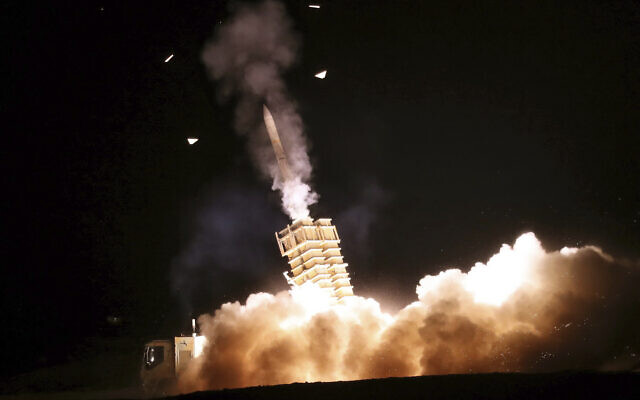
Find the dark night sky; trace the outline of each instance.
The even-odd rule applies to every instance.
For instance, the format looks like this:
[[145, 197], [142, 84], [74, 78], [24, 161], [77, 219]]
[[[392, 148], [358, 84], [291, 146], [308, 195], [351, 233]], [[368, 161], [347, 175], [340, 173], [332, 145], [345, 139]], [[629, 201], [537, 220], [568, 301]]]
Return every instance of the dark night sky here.
[[[322, 200], [311, 210], [315, 217], [333, 217], [343, 238], [342, 245], [357, 295], [375, 296], [393, 310], [414, 299], [417, 280], [446, 266], [470, 267], [525, 231], [533, 230], [548, 249], [595, 243], [614, 255], [638, 259], [640, 250], [640, 7], [636, 1], [542, 1], [506, 2], [446, 1], [325, 1], [321, 10], [309, 10], [304, 1], [286, 3], [303, 43], [298, 62], [285, 78], [304, 118], [315, 170], [313, 183]], [[200, 59], [201, 47], [228, 14], [226, 2], [111, 2], [107, 1], [23, 6], [19, 1], [2, 5], [6, 42], [3, 92], [3, 161], [4, 165], [2, 315], [13, 363], [4, 363], [5, 373], [63, 360], [67, 351], [84, 338], [97, 335], [126, 335], [142, 343], [145, 338], [174, 334], [187, 326], [190, 315], [211, 311], [224, 301], [243, 300], [252, 292], [286, 289], [281, 273], [287, 265], [280, 256], [272, 233], [287, 224], [277, 196], [251, 165], [243, 140], [232, 131], [232, 104], [219, 105], [214, 84], [208, 79]], [[202, 236], [219, 246], [198, 269], [183, 270], [179, 258]], [[121, 316], [124, 325], [111, 328], [104, 320], [109, 315]], [[327, 80], [315, 80], [312, 74], [328, 68]], [[190, 148], [184, 139], [193, 134], [202, 140]], [[186, 276], [184, 285], [175, 285], [178, 276]], [[252, 265], [249, 254], [261, 261]]]

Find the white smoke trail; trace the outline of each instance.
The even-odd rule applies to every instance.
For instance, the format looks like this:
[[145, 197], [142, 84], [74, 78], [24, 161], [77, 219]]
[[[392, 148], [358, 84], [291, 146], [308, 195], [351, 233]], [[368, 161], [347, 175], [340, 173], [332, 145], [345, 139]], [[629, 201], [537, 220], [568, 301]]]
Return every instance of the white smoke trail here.
[[[282, 192], [283, 208], [292, 219], [309, 216], [308, 206], [317, 202], [318, 195], [308, 185], [312, 170], [308, 154], [308, 145], [304, 135], [303, 124], [294, 101], [289, 97], [283, 75], [295, 62], [299, 43], [283, 5], [273, 1], [267, 1], [254, 5], [242, 5], [237, 8], [228, 22], [221, 26], [211, 41], [206, 44], [202, 54], [203, 61], [211, 77], [217, 82], [222, 101], [233, 97], [237, 104], [235, 111], [235, 129], [240, 134], [248, 136], [250, 153], [261, 172], [273, 180], [273, 189]], [[262, 121], [262, 103], [267, 104], [273, 114], [294, 178], [286, 183], [281, 179], [275, 158]]]
[[639, 365], [640, 347], [640, 322], [637, 318], [640, 300], [637, 288], [640, 283], [640, 265], [618, 261], [593, 246], [547, 253], [533, 234], [529, 233], [518, 238], [513, 246], [504, 245], [486, 264], [478, 263], [467, 273], [454, 268], [422, 279], [417, 287], [418, 299], [394, 315], [383, 314], [377, 301], [354, 296], [344, 305], [334, 305], [320, 293], [312, 291], [281, 292], [275, 295], [265, 293], [251, 294], [244, 305], [238, 302], [225, 304], [212, 315], [203, 315], [198, 319], [209, 342], [203, 354], [179, 380], [180, 391], [187, 391], [311, 381], [328, 381], [431, 374], [507, 371], [531, 372], [570, 369], [624, 369]]

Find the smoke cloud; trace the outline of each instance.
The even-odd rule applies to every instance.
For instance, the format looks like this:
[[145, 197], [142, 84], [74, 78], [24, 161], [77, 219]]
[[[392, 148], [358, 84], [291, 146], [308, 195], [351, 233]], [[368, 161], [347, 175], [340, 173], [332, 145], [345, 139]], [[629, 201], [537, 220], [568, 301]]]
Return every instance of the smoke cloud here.
[[458, 269], [449, 269], [438, 274], [425, 276], [417, 286], [417, 300], [393, 315], [383, 313], [377, 300], [354, 297], [344, 304], [333, 305], [329, 299], [314, 291], [297, 289], [276, 294], [261, 293], [250, 295], [244, 304], [237, 302], [224, 304], [211, 315], [200, 316], [199, 323], [208, 340], [203, 354], [192, 362], [188, 371], [179, 380], [180, 391], [188, 391], [312, 381], [327, 381], [436, 374], [506, 371], [534, 372], [570, 369], [621, 369], [638, 368], [640, 353], [640, 323], [637, 318], [640, 301], [637, 288], [640, 283], [640, 265], [614, 259], [594, 246], [546, 252], [532, 232], [518, 237], [513, 246], [505, 245], [485, 263], [477, 263], [466, 273]]
[[[294, 101], [289, 97], [283, 75], [296, 61], [299, 40], [293, 31], [291, 22], [283, 5], [273, 1], [266, 1], [256, 5], [238, 5], [230, 20], [220, 27], [211, 41], [206, 44], [202, 54], [202, 59], [211, 78], [217, 82], [221, 101], [225, 102], [232, 99], [236, 102], [234, 125], [236, 132], [248, 138], [249, 149], [254, 162], [261, 172], [273, 181], [272, 189], [281, 191], [284, 211], [293, 219], [309, 216], [308, 206], [316, 202], [318, 197], [308, 184], [312, 171], [308, 153], [308, 144], [304, 135], [303, 124]], [[262, 104], [267, 104], [273, 114], [294, 178], [285, 183], [280, 175], [275, 157], [262, 120]]]

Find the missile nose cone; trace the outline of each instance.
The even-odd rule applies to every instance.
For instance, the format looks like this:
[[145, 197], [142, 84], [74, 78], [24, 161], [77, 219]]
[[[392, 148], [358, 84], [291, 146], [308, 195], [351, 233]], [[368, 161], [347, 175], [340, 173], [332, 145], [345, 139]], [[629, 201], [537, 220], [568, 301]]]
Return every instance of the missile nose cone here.
[[[270, 124], [274, 124], [275, 125], [275, 123], [273, 119], [273, 115], [271, 115], [271, 111], [269, 111], [269, 106], [268, 108], [266, 104], [262, 104], [262, 116], [264, 119], [265, 124], [270, 125]], [[274, 127], [273, 129], [275, 129], [275, 126]]]

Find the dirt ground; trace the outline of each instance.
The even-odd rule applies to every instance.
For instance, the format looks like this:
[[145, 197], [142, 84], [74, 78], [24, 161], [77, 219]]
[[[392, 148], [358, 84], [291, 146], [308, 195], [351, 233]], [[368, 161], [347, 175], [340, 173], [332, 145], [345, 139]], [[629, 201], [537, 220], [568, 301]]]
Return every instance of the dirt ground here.
[[[454, 375], [395, 378], [346, 382], [307, 383], [192, 393], [170, 398], [176, 400], [259, 399], [329, 399], [333, 400], [384, 399], [402, 398], [402, 400], [413, 399], [544, 399], [640, 399], [640, 372], [618, 372], [614, 373], [569, 371], [545, 374], [490, 374]], [[137, 345], [107, 341], [99, 341], [89, 345], [81, 352], [65, 363], [20, 374], [0, 381], [0, 400], [31, 400], [140, 399], [145, 397], [140, 388], [138, 377], [141, 360]]]
[[308, 383], [195, 393], [174, 397], [175, 400], [189, 400], [250, 399], [254, 400], [267, 399], [301, 399], [308, 400], [321, 399], [344, 400], [373, 399], [403, 399], [456, 400], [471, 399], [582, 399], [640, 399], [640, 374], [636, 373], [563, 372], [550, 374], [487, 374], [432, 376], [405, 378], [393, 378], [348, 382], [318, 383]]

